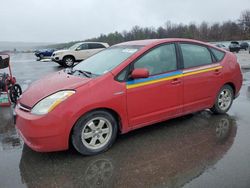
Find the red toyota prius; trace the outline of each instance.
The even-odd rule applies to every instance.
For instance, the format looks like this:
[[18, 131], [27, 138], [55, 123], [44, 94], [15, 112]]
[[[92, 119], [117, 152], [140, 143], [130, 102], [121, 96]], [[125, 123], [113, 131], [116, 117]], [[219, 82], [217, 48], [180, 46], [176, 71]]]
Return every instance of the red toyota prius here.
[[125, 133], [132, 130], [169, 119], [205, 109], [210, 109], [216, 114], [226, 113], [231, 106], [234, 99], [238, 96], [242, 83], [242, 74], [235, 55], [231, 53], [206, 43], [187, 39], [153, 39], [127, 42], [112, 46], [83, 61], [72, 68], [57, 72], [33, 83], [23, 94], [16, 107], [16, 126], [22, 138], [29, 147], [36, 151], [45, 152], [65, 150], [72, 144], [79, 153], [86, 155], [93, 155], [107, 150], [114, 142], [118, 133]]

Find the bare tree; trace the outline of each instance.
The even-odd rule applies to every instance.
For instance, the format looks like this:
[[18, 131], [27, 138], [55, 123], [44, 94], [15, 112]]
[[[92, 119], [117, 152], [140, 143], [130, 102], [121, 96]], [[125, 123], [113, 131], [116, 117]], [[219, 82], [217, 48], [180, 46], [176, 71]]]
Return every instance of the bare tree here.
[[242, 24], [244, 27], [249, 28], [250, 28], [250, 10], [245, 10], [243, 11], [242, 12], [239, 20], [240, 24]]

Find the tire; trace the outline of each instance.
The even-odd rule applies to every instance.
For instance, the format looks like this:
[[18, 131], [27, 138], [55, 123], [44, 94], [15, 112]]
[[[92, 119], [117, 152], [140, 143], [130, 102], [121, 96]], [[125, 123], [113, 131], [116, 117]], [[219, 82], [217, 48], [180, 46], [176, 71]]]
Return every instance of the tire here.
[[41, 54], [39, 57], [39, 60], [42, 60], [44, 57], [45, 56]]
[[14, 84], [10, 89], [9, 93], [11, 102], [15, 104], [16, 104], [18, 98], [21, 96], [22, 92], [21, 86], [18, 84]]
[[72, 67], [74, 64], [75, 59], [74, 58], [70, 56], [67, 56], [63, 58], [63, 66], [66, 67]]
[[234, 96], [234, 92], [231, 86], [229, 85], [224, 85], [220, 90], [216, 98], [216, 101], [214, 105], [210, 110], [216, 114], [225, 114], [230, 108], [233, 102]]
[[89, 113], [80, 118], [77, 122], [73, 128], [71, 139], [72, 139], [72, 144], [77, 151], [83, 155], [95, 155], [103, 152], [107, 150], [111, 147], [115, 140], [117, 136], [118, 126], [116, 119], [108, 112], [103, 110], [98, 110]]

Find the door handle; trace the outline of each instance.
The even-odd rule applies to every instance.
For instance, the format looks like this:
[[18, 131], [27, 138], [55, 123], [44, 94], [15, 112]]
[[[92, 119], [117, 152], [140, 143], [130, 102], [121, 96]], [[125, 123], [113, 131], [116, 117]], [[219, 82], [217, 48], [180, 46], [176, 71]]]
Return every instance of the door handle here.
[[216, 75], [217, 75], [221, 74], [221, 70], [219, 69], [215, 69], [215, 71], [214, 71]]
[[171, 84], [176, 85], [181, 83], [181, 80], [178, 78], [174, 78], [171, 82]]

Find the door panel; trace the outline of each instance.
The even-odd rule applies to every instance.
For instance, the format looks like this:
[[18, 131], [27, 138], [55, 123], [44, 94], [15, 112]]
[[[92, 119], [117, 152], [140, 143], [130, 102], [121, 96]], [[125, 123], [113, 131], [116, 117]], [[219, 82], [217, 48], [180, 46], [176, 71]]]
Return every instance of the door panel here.
[[212, 58], [210, 52], [206, 47], [193, 44], [180, 44], [181, 50], [183, 55], [184, 67], [183, 73], [184, 93], [183, 109], [184, 113], [188, 113], [207, 108], [211, 106], [211, 102], [214, 95], [216, 83], [216, 79], [217, 79], [221, 68], [219, 64], [212, 62]]
[[[166, 119], [177, 115], [182, 113], [183, 84], [182, 78], [175, 77], [169, 77], [169, 80], [163, 81], [158, 81], [158, 82], [133, 88], [128, 87], [136, 84], [131, 83], [127, 82], [127, 99], [128, 113], [129, 121], [132, 126], [139, 126], [145, 123], [153, 122]], [[175, 75], [180, 75], [178, 71]]]
[[83, 60], [87, 58], [89, 53], [89, 48], [87, 43], [83, 43], [85, 44], [80, 45], [77, 51], [76, 52], [76, 59], [79, 60]]
[[139, 127], [149, 123], [163, 120], [181, 113], [182, 111], [183, 89], [182, 72], [177, 70], [177, 61], [175, 49], [175, 44], [166, 44], [153, 49], [137, 60], [133, 65], [134, 68], [147, 68], [150, 74], [149, 78], [131, 80], [127, 82], [127, 102], [128, 116], [130, 125], [135, 127]]

